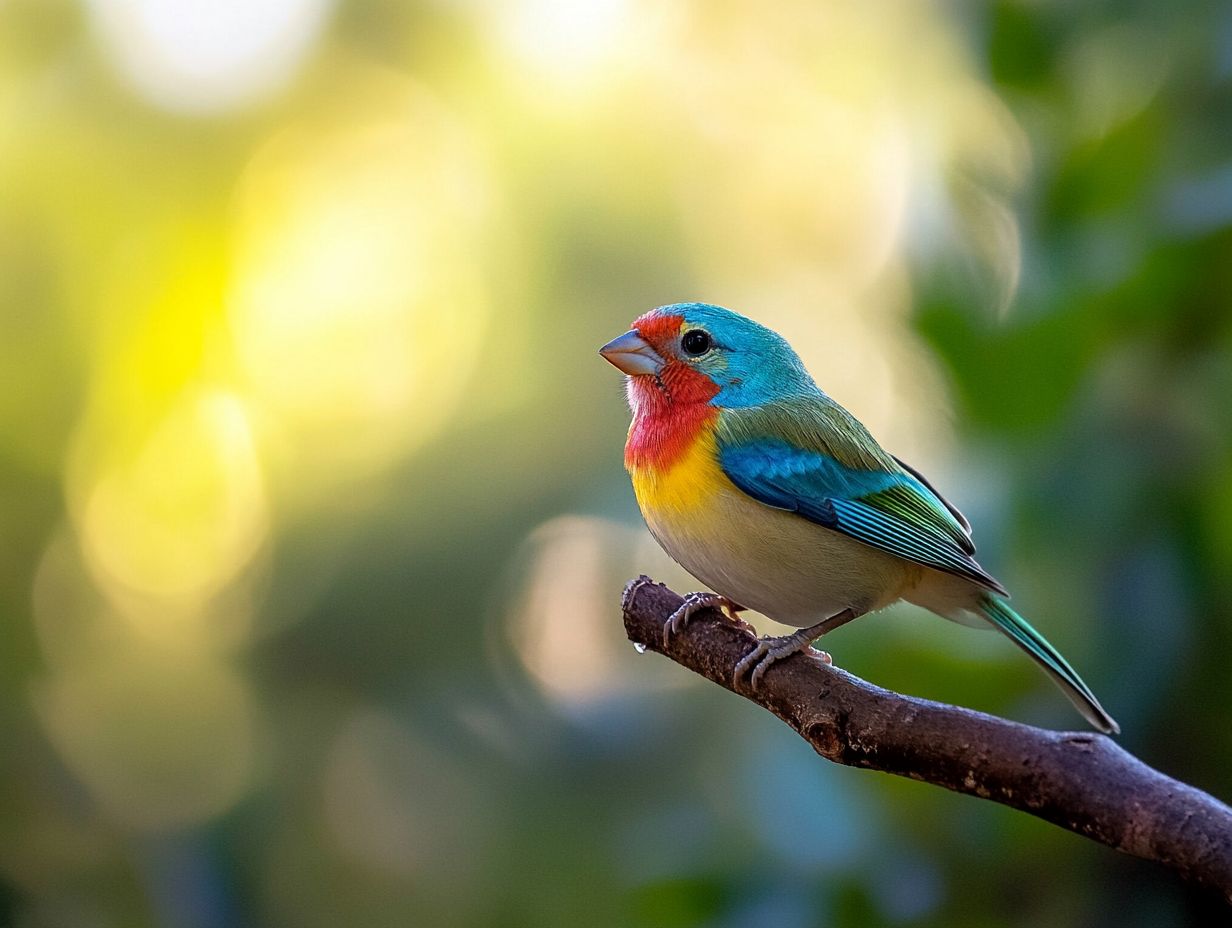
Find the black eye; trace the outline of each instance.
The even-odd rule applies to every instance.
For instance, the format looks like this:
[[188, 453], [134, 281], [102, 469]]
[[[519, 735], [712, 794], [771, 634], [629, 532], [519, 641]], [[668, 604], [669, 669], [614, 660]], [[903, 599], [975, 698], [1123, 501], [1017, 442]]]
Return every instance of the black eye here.
[[708, 333], [697, 328], [684, 333], [680, 344], [687, 355], [697, 356], [703, 354], [712, 348], [712, 342]]

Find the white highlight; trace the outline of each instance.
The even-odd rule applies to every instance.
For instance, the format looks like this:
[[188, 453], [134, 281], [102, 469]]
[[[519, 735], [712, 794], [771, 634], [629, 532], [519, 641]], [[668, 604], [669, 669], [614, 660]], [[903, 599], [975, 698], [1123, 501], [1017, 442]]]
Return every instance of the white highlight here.
[[143, 97], [168, 110], [202, 113], [224, 110], [270, 94], [285, 84], [320, 33], [332, 0], [107, 0], [87, 0], [96, 30], [112, 62]]

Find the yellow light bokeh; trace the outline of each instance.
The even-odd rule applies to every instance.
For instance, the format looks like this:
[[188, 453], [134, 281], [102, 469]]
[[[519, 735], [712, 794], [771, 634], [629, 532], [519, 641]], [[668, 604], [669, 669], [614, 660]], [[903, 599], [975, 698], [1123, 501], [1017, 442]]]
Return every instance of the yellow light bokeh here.
[[484, 209], [482, 177], [460, 133], [425, 95], [412, 86], [396, 93], [379, 118], [282, 130], [255, 156], [240, 184], [236, 212], [232, 282], [226, 299], [229, 321], [247, 387], [272, 442], [302, 488], [370, 474], [429, 435], [447, 418], [471, 372], [487, 319], [483, 288], [472, 272], [481, 247], [477, 228]]
[[236, 671], [207, 657], [157, 648], [125, 647], [94, 653], [88, 662], [57, 670], [36, 689], [35, 703], [49, 736], [63, 759], [109, 817], [125, 826], [155, 830], [181, 827], [209, 819], [228, 809], [243, 794], [253, 770], [256, 729], [255, 707], [249, 684]]
[[82, 541], [95, 577], [105, 588], [116, 583], [126, 590], [176, 606], [205, 601], [231, 581], [250, 560], [267, 533], [268, 523], [261, 475], [244, 406], [235, 396], [216, 393], [189, 394], [140, 446], [129, 464], [100, 475], [84, 504], [82, 515]]

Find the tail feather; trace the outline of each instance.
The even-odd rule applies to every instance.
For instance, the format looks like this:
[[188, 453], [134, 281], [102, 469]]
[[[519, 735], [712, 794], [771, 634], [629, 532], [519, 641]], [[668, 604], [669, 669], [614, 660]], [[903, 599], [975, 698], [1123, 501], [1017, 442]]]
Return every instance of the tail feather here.
[[984, 616], [1036, 661], [1058, 685], [1079, 711], [1095, 728], [1107, 734], [1120, 734], [1119, 725], [1102, 707], [1088, 686], [1051, 644], [1001, 598], [991, 595], [981, 597], [980, 607]]

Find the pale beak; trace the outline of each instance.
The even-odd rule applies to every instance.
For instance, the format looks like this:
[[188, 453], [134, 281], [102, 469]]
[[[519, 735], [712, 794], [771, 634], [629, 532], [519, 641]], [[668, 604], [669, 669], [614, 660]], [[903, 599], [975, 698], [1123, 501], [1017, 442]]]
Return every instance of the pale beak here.
[[633, 329], [603, 346], [599, 351], [602, 356], [620, 370], [629, 375], [657, 375], [664, 365], [664, 359]]

